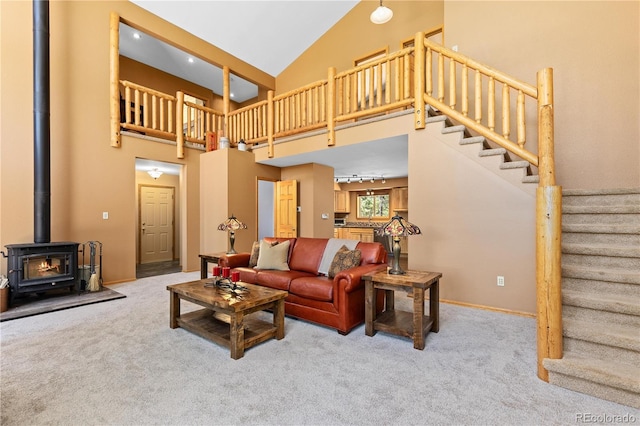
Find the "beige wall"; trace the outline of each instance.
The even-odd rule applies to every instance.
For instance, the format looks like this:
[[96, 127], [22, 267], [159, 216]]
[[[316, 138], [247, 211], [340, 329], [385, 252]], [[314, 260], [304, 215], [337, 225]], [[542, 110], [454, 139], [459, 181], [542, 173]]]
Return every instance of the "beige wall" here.
[[250, 251], [252, 243], [257, 239], [258, 214], [257, 209], [257, 184], [258, 178], [273, 180], [280, 180], [280, 169], [275, 167], [257, 164], [252, 152], [245, 152], [234, 149], [224, 149], [205, 153], [200, 156], [200, 178], [201, 182], [200, 191], [200, 227], [202, 235], [199, 252], [210, 253], [225, 251], [229, 250], [229, 236], [227, 232], [218, 231], [216, 227], [232, 214], [247, 225], [247, 229], [237, 231], [234, 247], [237, 251]]
[[276, 78], [276, 92], [281, 93], [304, 86], [315, 81], [326, 79], [329, 67], [336, 67], [338, 72], [351, 68], [354, 60], [388, 46], [390, 52], [400, 50], [400, 41], [412, 37], [416, 32], [428, 30], [443, 24], [443, 0], [435, 1], [391, 1], [387, 5], [393, 9], [394, 15], [391, 21], [382, 25], [370, 23], [369, 16], [378, 5], [374, 1], [362, 1], [280, 74]]
[[[298, 237], [333, 238], [333, 215], [334, 203], [333, 180], [333, 168], [318, 164], [313, 163], [283, 168], [281, 174], [281, 180], [296, 180], [298, 185], [298, 204], [301, 210], [298, 216]], [[322, 214], [327, 214], [327, 219], [322, 219]]]
[[547, 67], [554, 68], [555, 106], [555, 147], [558, 184], [566, 188], [615, 188], [640, 186], [640, 67], [639, 59], [640, 45], [640, 1], [593, 1], [585, 2], [563, 1], [488, 2], [482, 1], [445, 1], [445, 40], [447, 46], [458, 45], [460, 52], [534, 85], [536, 72]]
[[[443, 272], [439, 296], [444, 299], [528, 313], [535, 313], [535, 201], [534, 196], [465, 156], [441, 141], [441, 124], [430, 125], [424, 130], [413, 130], [413, 114], [339, 130], [336, 134], [336, 146], [343, 146], [362, 141], [404, 135], [408, 138], [409, 176], [405, 182], [409, 189], [409, 209], [403, 216], [421, 228], [423, 234], [408, 237], [408, 268]], [[321, 135], [278, 144], [274, 152], [292, 154], [305, 146], [313, 146]], [[506, 284], [503, 288], [495, 285], [498, 274], [505, 277]], [[264, 158], [266, 148], [256, 149], [256, 158]], [[460, 135], [446, 135], [454, 139]], [[352, 212], [350, 220], [357, 220]], [[356, 203], [353, 195], [351, 202]], [[354, 212], [355, 204], [350, 208]]]

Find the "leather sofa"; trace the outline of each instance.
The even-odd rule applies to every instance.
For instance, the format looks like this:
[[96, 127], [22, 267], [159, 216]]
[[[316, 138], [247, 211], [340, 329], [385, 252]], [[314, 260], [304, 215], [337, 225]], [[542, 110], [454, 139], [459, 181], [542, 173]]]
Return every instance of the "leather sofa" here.
[[[285, 311], [286, 315], [334, 328], [341, 334], [346, 334], [356, 326], [364, 322], [365, 310], [365, 299], [364, 282], [360, 276], [386, 268], [387, 254], [382, 244], [375, 242], [358, 242], [356, 248], [361, 251], [361, 265], [340, 272], [333, 278], [319, 274], [318, 271], [325, 248], [329, 240], [325, 238], [272, 238], [263, 239], [269, 243], [290, 241], [288, 256], [289, 271], [258, 269], [249, 267], [250, 253], [231, 254], [222, 256], [219, 261], [220, 266], [227, 266], [240, 273], [240, 281], [288, 291], [289, 295], [285, 300]], [[379, 292], [376, 302], [378, 311], [382, 310], [384, 302], [383, 292]]]

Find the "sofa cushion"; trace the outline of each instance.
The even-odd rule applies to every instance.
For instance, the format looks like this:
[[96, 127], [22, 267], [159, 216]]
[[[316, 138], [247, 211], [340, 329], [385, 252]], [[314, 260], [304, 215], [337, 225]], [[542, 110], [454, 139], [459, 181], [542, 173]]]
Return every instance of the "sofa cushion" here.
[[330, 278], [334, 278], [338, 273], [344, 270], [359, 266], [361, 259], [361, 251], [357, 249], [353, 250], [349, 250], [344, 244], [336, 253], [332, 262], [329, 268], [328, 275]]
[[289, 249], [289, 240], [276, 245], [272, 245], [268, 242], [262, 240], [260, 244], [260, 249], [256, 269], [263, 269], [287, 271], [290, 269], [287, 260]]
[[309, 277], [303, 277], [292, 280], [290, 285], [289, 292], [298, 296], [315, 300], [329, 302], [333, 301], [333, 280], [325, 276], [311, 276]]
[[313, 276], [311, 274], [299, 271], [284, 271], [268, 270], [262, 271], [258, 270], [254, 283], [268, 287], [281, 290], [289, 290], [290, 284], [292, 280], [301, 277]]
[[254, 283], [256, 282], [256, 278], [258, 271], [253, 268], [247, 267], [238, 267], [233, 269], [233, 271], [238, 271], [240, 274], [240, 281], [248, 283]]
[[263, 240], [273, 245], [278, 243], [282, 243], [286, 241], [289, 241], [290, 246], [289, 247], [289, 251], [287, 259], [289, 261], [291, 258], [292, 252], [295, 246], [296, 240], [296, 238], [287, 238], [269, 237], [265, 237], [261, 240]]
[[384, 247], [381, 243], [373, 242], [359, 242], [355, 248], [361, 251], [361, 264], [383, 264], [387, 262], [387, 254]]
[[289, 260], [289, 266], [291, 270], [304, 271], [317, 275], [320, 264], [328, 239], [324, 238], [297, 238], [294, 249]]
[[[260, 247], [260, 245], [261, 241], [255, 241], [252, 246], [251, 252], [250, 253], [250, 257], [248, 266], [253, 267], [257, 266], [257, 262], [259, 257]], [[269, 243], [273, 246], [279, 244], [279, 241], [276, 241]]]

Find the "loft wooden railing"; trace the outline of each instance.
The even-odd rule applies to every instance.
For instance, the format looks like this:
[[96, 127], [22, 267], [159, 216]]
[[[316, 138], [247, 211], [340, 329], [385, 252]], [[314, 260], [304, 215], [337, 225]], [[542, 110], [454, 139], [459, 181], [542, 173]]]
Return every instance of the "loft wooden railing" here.
[[[118, 102], [118, 15], [111, 14], [111, 146], [121, 147], [119, 128], [129, 129], [176, 140], [178, 157], [183, 159], [185, 140], [204, 145], [203, 133], [208, 129], [222, 135], [224, 129], [233, 144], [242, 139], [251, 144], [267, 142], [269, 158], [274, 156], [274, 139], [326, 128], [328, 145], [334, 145], [336, 123], [383, 114], [414, 104], [414, 129], [422, 129], [426, 126], [427, 106], [447, 116], [538, 168], [539, 184], [536, 195], [536, 265], [538, 376], [545, 381], [549, 380], [542, 363], [545, 358], [562, 358], [561, 245], [561, 188], [555, 183], [553, 88], [553, 72], [549, 67], [538, 72], [535, 87], [427, 40], [424, 33], [416, 33], [413, 46], [340, 73], [329, 67], [327, 79], [277, 96], [268, 91], [267, 100], [230, 112], [228, 67], [223, 67], [224, 89], [224, 114], [186, 102], [180, 92], [174, 97], [128, 82], [121, 82], [125, 89], [124, 116], [121, 124]], [[187, 123], [195, 124], [175, 133], [175, 123], [183, 123], [183, 109], [187, 106]], [[533, 105], [537, 112], [527, 114], [527, 105]], [[537, 146], [529, 149], [531, 139], [537, 139]], [[172, 107], [177, 117], [173, 122]], [[537, 138], [528, 137], [537, 131]]]
[[124, 113], [120, 125], [124, 129], [147, 133], [151, 135], [163, 138], [175, 138], [176, 133], [175, 129], [174, 114], [176, 98], [170, 95], [127, 81], [120, 82], [124, 89], [124, 98], [120, 98], [120, 112]]

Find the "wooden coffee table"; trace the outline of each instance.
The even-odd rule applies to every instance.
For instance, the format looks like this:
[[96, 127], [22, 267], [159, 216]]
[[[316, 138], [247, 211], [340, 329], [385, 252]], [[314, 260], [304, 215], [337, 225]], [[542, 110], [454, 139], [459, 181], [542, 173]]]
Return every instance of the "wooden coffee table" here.
[[[278, 340], [284, 339], [284, 299], [288, 296], [287, 292], [245, 283], [237, 283], [246, 288], [246, 291], [235, 294], [220, 288], [209, 286], [213, 279], [206, 279], [167, 286], [170, 296], [170, 328], [181, 327], [205, 338], [230, 348], [231, 358], [238, 359], [242, 357], [246, 349], [274, 337]], [[180, 315], [180, 300], [185, 300], [203, 306], [204, 309]], [[267, 309], [273, 310], [273, 322], [269, 323], [249, 316], [250, 314]]]

